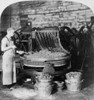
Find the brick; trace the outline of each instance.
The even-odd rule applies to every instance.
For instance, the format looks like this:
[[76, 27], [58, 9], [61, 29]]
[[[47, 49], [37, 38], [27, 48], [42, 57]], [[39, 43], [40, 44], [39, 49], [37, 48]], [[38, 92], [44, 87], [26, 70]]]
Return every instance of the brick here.
[[[46, 26], [53, 25], [51, 26], [58, 25], [57, 23], [59, 23], [59, 22], [63, 24], [61, 25], [65, 24], [70, 25], [72, 22], [72, 26], [77, 27], [81, 26], [82, 23], [86, 20], [86, 21], [90, 21], [90, 17], [93, 16], [94, 16], [93, 12], [90, 10], [78, 10], [81, 9], [87, 9], [87, 6], [84, 5], [79, 3], [73, 2], [64, 1], [64, 3], [60, 2], [62, 3], [60, 4], [56, 7], [56, 6], [47, 5], [47, 3], [45, 6], [38, 8], [40, 9], [33, 10], [30, 8], [26, 9], [22, 11], [19, 10], [19, 7], [16, 7], [19, 5], [15, 5], [15, 7], [13, 4], [14, 8], [12, 9], [11, 26], [12, 24], [14, 28], [14, 25], [17, 29], [18, 25], [20, 28], [20, 18], [17, 16], [19, 12], [24, 13], [22, 14], [27, 14], [28, 16], [29, 21], [33, 22], [32, 23], [32, 26], [39, 26], [37, 27], [42, 26], [40, 27]], [[67, 11], [68, 12], [63, 12], [63, 11]], [[74, 10], [74, 11], [70, 11], [70, 10]], [[76, 9], [78, 11], [75, 11]], [[47, 13], [49, 14], [46, 14]]]

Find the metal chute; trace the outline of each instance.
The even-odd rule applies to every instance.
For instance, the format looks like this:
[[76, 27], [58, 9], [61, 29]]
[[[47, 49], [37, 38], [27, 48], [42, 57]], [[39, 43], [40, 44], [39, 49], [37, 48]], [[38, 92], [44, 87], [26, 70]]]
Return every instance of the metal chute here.
[[41, 49], [47, 49], [51, 51], [55, 51], [53, 50], [59, 51], [63, 51], [64, 50], [65, 51], [63, 47], [60, 42], [59, 37], [59, 30], [55, 28], [45, 28], [41, 30], [37, 30], [36, 39], [37, 40], [39, 45], [41, 45]]

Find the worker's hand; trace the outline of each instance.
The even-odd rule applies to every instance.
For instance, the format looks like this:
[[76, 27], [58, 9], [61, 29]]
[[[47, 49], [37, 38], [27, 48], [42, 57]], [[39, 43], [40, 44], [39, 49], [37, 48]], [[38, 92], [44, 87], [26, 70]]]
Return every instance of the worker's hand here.
[[13, 48], [11, 49], [16, 49], [16, 46], [14, 45], [10, 46]]

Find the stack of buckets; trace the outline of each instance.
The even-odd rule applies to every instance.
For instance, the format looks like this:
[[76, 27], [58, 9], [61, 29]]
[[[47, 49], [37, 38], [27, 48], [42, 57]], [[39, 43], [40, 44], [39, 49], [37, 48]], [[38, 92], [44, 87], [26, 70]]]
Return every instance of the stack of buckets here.
[[82, 83], [81, 78], [81, 72], [70, 72], [66, 74], [66, 78], [65, 82], [67, 87], [67, 90], [71, 92], [79, 92], [80, 88], [81, 83], [80, 85], [81, 81]]

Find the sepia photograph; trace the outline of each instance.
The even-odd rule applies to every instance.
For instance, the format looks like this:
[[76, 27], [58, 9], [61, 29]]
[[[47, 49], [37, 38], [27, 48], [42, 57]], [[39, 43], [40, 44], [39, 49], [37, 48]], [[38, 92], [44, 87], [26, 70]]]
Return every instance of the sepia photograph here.
[[94, 37], [94, 9], [92, 0], [89, 0], [89, 2], [80, 2], [81, 0], [78, 1], [74, 0], [15, 0], [11, 1], [5, 0], [7, 1], [0, 1], [1, 6], [0, 15], [0, 100], [94, 100]]

